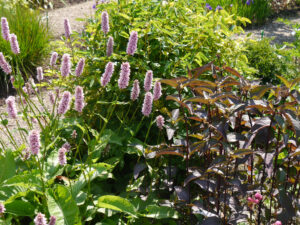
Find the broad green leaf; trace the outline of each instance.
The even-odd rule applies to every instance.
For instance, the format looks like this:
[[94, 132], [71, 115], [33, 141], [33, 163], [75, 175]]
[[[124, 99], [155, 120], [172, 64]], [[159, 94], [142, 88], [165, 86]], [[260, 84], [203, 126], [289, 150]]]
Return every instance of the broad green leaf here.
[[149, 205], [146, 209], [146, 210], [148, 213], [144, 215], [145, 217], [159, 219], [163, 219], [170, 218], [177, 219], [179, 216], [178, 212], [175, 209], [165, 206]]
[[105, 208], [114, 210], [126, 213], [136, 217], [136, 211], [134, 207], [127, 199], [118, 196], [108, 195], [104, 195], [106, 196], [102, 196], [98, 199], [98, 203], [97, 206], [101, 208]]
[[15, 175], [16, 167], [13, 155], [11, 151], [6, 149], [5, 156], [0, 156], [0, 183], [1, 183], [5, 180]]
[[33, 216], [35, 208], [31, 203], [19, 200], [13, 200], [15, 201], [5, 204], [6, 212], [7, 213], [13, 214], [17, 216]]

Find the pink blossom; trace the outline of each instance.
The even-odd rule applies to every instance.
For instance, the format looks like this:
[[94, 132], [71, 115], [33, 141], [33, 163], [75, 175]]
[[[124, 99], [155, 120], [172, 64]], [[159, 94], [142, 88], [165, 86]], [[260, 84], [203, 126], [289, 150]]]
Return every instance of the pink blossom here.
[[55, 225], [56, 223], [56, 217], [55, 216], [51, 216], [50, 219], [49, 224], [47, 225]]
[[138, 80], [134, 80], [133, 89], [132, 87], [131, 94], [131, 100], [134, 101], [137, 99], [140, 93], [139, 81]]
[[101, 23], [101, 28], [102, 30], [106, 35], [109, 31], [109, 17], [107, 12], [105, 11], [103, 11], [101, 17], [102, 18]]
[[128, 55], [134, 55], [135, 51], [137, 50], [138, 34], [136, 31], [132, 31], [130, 35], [130, 36], [127, 47], [127, 51], [126, 51]]
[[61, 70], [61, 74], [63, 77], [67, 77], [69, 74], [71, 69], [71, 65], [70, 56], [69, 54], [64, 54], [62, 58]]
[[75, 139], [76, 139], [77, 135], [76, 129], [75, 131], [74, 129], [71, 135], [72, 138]]
[[110, 36], [107, 43], [107, 47], [106, 52], [108, 57], [112, 55], [113, 51], [114, 40], [113, 37]]
[[0, 214], [2, 214], [6, 211], [5, 207], [3, 203], [0, 203]]
[[260, 193], [257, 192], [254, 197], [256, 198], [254, 199], [258, 199], [256, 200], [260, 201], [264, 198], [263, 197]]
[[158, 100], [161, 96], [162, 95], [161, 88], [161, 84], [160, 82], [156, 82], [154, 86], [153, 95], [154, 100]]
[[69, 152], [71, 148], [71, 145], [67, 142], [65, 142], [62, 146], [62, 148], [65, 148], [67, 152]]
[[68, 38], [69, 39], [71, 34], [72, 34], [71, 28], [69, 22], [69, 20], [67, 19], [65, 19], [64, 22], [65, 35], [67, 39]]
[[34, 220], [35, 225], [47, 225], [47, 221], [44, 214], [40, 213], [38, 213]]
[[10, 96], [6, 99], [7, 109], [8, 114], [11, 118], [16, 119], [17, 117], [17, 111], [15, 102], [15, 98], [14, 96]]
[[40, 135], [39, 131], [35, 130], [32, 130], [29, 135], [29, 146], [32, 154], [34, 155], [38, 155], [41, 145], [40, 144]]
[[114, 63], [110, 62], [108, 62], [105, 68], [105, 72], [103, 74], [101, 78], [101, 85], [104, 87], [109, 83], [111, 78], [114, 71]]
[[282, 222], [280, 221], [276, 221], [276, 222], [271, 225], [282, 225]]
[[2, 35], [5, 40], [9, 41], [10, 37], [10, 32], [8, 23], [7, 18], [3, 17], [1, 17], [1, 25]]
[[120, 89], [123, 89], [127, 87], [129, 83], [130, 75], [130, 64], [127, 62], [123, 63], [122, 62], [120, 76], [118, 81], [118, 85]]
[[66, 113], [69, 109], [70, 105], [71, 96], [70, 92], [66, 91], [63, 94], [62, 98], [59, 103], [58, 110], [58, 114], [62, 115]]
[[51, 54], [50, 65], [52, 68], [56, 63], [58, 57], [58, 53], [57, 52], [54, 52]]
[[75, 92], [75, 110], [79, 112], [82, 112], [82, 110], [84, 107], [84, 97], [83, 88], [79, 86], [77, 86]]
[[159, 129], [163, 129], [164, 125], [164, 117], [160, 115], [156, 117], [156, 122], [157, 126]]
[[32, 117], [31, 119], [32, 123], [37, 124], [38, 122], [38, 120], [36, 118]]
[[42, 67], [37, 67], [37, 79], [39, 82], [43, 80], [43, 71]]
[[18, 45], [17, 36], [14, 34], [10, 34], [10, 41], [11, 49], [14, 54], [19, 54], [20, 52], [19, 43]]
[[12, 71], [11, 67], [7, 62], [5, 59], [5, 58], [2, 52], [0, 52], [0, 66], [2, 69], [6, 74], [10, 74]]
[[52, 105], [56, 104], [55, 103], [55, 97], [53, 93], [54, 92], [49, 92], [49, 98]]
[[144, 88], [146, 92], [150, 91], [152, 87], [153, 72], [150, 70], [148, 71], [147, 71], [145, 76], [144, 83]]
[[153, 98], [153, 97], [151, 92], [147, 92], [145, 96], [142, 108], [142, 112], [144, 116], [149, 116], [152, 110]]
[[62, 148], [59, 149], [58, 154], [58, 158], [59, 164], [63, 166], [64, 165], [67, 163], [66, 156], [66, 154], [64, 154], [68, 151], [66, 149], [62, 147]]
[[76, 76], [79, 77], [83, 72], [84, 67], [85, 63], [85, 59], [83, 58], [81, 58], [78, 63], [75, 71]]

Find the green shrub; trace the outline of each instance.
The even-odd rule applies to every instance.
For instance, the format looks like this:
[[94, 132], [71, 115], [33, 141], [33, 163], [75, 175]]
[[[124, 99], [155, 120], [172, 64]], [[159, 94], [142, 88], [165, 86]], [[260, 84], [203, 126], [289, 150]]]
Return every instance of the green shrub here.
[[295, 60], [294, 53], [294, 49], [282, 49], [278, 48], [270, 43], [271, 39], [264, 39], [260, 41], [249, 40], [246, 44], [247, 51], [245, 53], [249, 61], [249, 66], [253, 67], [253, 68], [257, 69], [257, 72], [253, 74], [254, 77], [262, 79], [262, 83], [270, 83], [277, 84], [281, 81], [275, 76], [278, 75], [282, 76], [288, 79], [292, 79], [299, 75], [299, 69], [300, 69]]
[[[7, 58], [12, 67], [16, 70], [20, 70], [24, 77], [35, 74], [36, 72], [35, 67], [41, 64], [44, 57], [48, 54], [49, 48], [48, 49], [50, 36], [48, 30], [44, 24], [38, 11], [34, 11], [16, 4], [14, 7], [9, 7], [4, 4], [0, 4], [0, 13], [1, 17], [6, 17], [8, 21], [10, 29], [10, 33], [16, 34], [19, 42], [20, 52], [17, 56], [13, 54], [11, 50], [10, 43], [2, 38], [1, 35], [0, 42], [0, 48], [3, 53]], [[0, 75], [3, 79], [4, 74], [1, 70]]]

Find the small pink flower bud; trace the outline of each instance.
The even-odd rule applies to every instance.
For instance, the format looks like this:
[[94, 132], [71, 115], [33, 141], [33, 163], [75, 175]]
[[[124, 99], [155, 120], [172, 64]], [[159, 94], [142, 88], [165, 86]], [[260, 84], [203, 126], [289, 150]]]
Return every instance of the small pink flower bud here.
[[159, 129], [163, 129], [164, 125], [164, 117], [160, 115], [156, 117], [156, 122], [157, 126]]
[[51, 216], [50, 219], [49, 224], [47, 225], [55, 225], [56, 223], [56, 217], [55, 216]]
[[127, 47], [127, 51], [126, 51], [128, 55], [134, 55], [135, 51], [137, 50], [138, 34], [136, 31], [132, 31], [130, 35], [130, 36]]
[[9, 41], [10, 37], [10, 32], [8, 23], [7, 18], [3, 17], [1, 17], [1, 26], [2, 34], [3, 38], [7, 41]]
[[254, 197], [259, 201], [261, 201], [263, 198], [261, 194], [257, 192]]
[[0, 66], [2, 69], [6, 74], [10, 74], [12, 71], [11, 67], [7, 62], [5, 59], [5, 58], [2, 52], [0, 52]]
[[85, 59], [83, 58], [81, 58], [77, 65], [75, 72], [76, 76], [79, 77], [83, 72], [84, 67], [85, 63]]
[[68, 151], [64, 148], [60, 148], [58, 154], [58, 160], [60, 165], [64, 166], [67, 162], [66, 158], [66, 154], [64, 154]]
[[34, 155], [38, 155], [41, 145], [40, 144], [40, 133], [38, 131], [34, 130], [32, 130], [29, 135], [29, 146], [32, 154]]
[[282, 225], [282, 222], [280, 221], [276, 221], [276, 222], [271, 225]]
[[70, 55], [68, 54], [64, 54], [62, 58], [61, 71], [61, 73], [62, 77], [66, 77], [70, 74], [71, 66]]
[[58, 114], [62, 115], [66, 113], [69, 109], [70, 105], [71, 96], [70, 92], [66, 91], [63, 94], [61, 101], [59, 103], [58, 110]]
[[6, 213], [5, 212], [6, 210], [4, 204], [2, 203], [0, 203], [0, 214]]
[[17, 117], [17, 111], [15, 102], [15, 98], [14, 96], [10, 96], [6, 99], [7, 109], [8, 114], [11, 118], [16, 119]]
[[106, 52], [108, 57], [112, 55], [113, 51], [114, 40], [113, 37], [110, 36], [107, 43], [107, 47]]
[[162, 95], [161, 88], [161, 84], [160, 82], [156, 82], [154, 86], [153, 95], [154, 100], [158, 100], [161, 96]]
[[62, 148], [65, 148], [67, 152], [69, 152], [71, 148], [71, 145], [67, 142], [65, 142], [62, 146]]
[[47, 225], [47, 221], [44, 214], [40, 213], [38, 213], [34, 220], [35, 225]]
[[120, 76], [118, 81], [118, 85], [120, 89], [124, 89], [128, 86], [130, 77], [130, 64], [127, 62], [123, 63], [122, 62]]
[[69, 39], [72, 33], [71, 28], [69, 22], [69, 20], [67, 19], [65, 19], [64, 22], [65, 35], [67, 39], [68, 38]]
[[138, 80], [134, 80], [134, 82], [131, 92], [131, 100], [134, 101], [137, 99], [140, 93], [139, 81]]
[[110, 62], [108, 62], [105, 68], [105, 72], [103, 74], [101, 78], [101, 85], [104, 87], [109, 83], [111, 78], [114, 71], [114, 63]]
[[75, 110], [79, 112], [82, 112], [82, 110], [84, 107], [84, 97], [83, 88], [79, 86], [77, 86], [75, 92]]
[[146, 92], [150, 91], [152, 89], [152, 85], [153, 73], [150, 69], [149, 72], [148, 70], [145, 76], [144, 83], [144, 88]]
[[143, 115], [148, 117], [150, 114], [152, 110], [153, 98], [152, 94], [151, 92], [147, 92], [145, 96], [142, 108], [142, 111]]
[[40, 83], [43, 79], [43, 71], [42, 67], [37, 67], [37, 79]]
[[109, 17], [107, 12], [105, 11], [103, 11], [101, 17], [102, 18], [101, 23], [101, 28], [102, 30], [106, 35], [109, 31]]
[[76, 139], [77, 135], [76, 129], [75, 131], [74, 129], [71, 135], [72, 138], [75, 139]]
[[31, 123], [37, 124], [38, 122], [39, 121], [35, 118], [33, 116], [31, 120], [33, 122]]
[[51, 55], [50, 64], [51, 68], [52, 66], [53, 68], [56, 63], [58, 57], [58, 53], [57, 52], [53, 52]]
[[10, 41], [11, 49], [14, 54], [19, 54], [20, 52], [19, 43], [18, 45], [17, 36], [14, 34], [10, 34]]

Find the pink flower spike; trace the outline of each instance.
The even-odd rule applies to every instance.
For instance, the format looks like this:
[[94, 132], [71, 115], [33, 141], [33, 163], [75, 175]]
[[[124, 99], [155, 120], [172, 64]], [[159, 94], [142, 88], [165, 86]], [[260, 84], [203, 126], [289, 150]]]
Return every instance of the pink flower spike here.
[[17, 111], [15, 102], [15, 98], [14, 96], [10, 96], [6, 99], [5, 103], [6, 101], [8, 115], [12, 118], [15, 119], [17, 118]]
[[154, 100], [158, 100], [161, 96], [162, 95], [161, 88], [161, 84], [160, 82], [156, 82], [154, 86], [153, 95]]
[[83, 108], [84, 108], [84, 97], [83, 88], [79, 86], [77, 86], [75, 92], [75, 110], [81, 113]]
[[69, 152], [71, 148], [71, 145], [67, 142], [65, 142], [62, 146], [62, 148], [65, 148], [67, 152]]
[[69, 20], [67, 19], [64, 20], [64, 25], [66, 39], [67, 37], [69, 40], [72, 33], [71, 28], [69, 22]]
[[59, 103], [58, 110], [58, 114], [62, 115], [66, 113], [69, 109], [70, 106], [71, 96], [70, 92], [66, 91], [63, 94], [61, 101]]
[[41, 145], [40, 144], [40, 133], [38, 131], [34, 130], [32, 130], [29, 135], [29, 146], [32, 154], [34, 155], [38, 155]]
[[107, 43], [107, 47], [106, 52], [108, 57], [112, 55], [113, 51], [114, 40], [113, 37], [110, 36]]
[[10, 41], [11, 49], [14, 54], [19, 54], [20, 52], [19, 43], [18, 45], [17, 36], [14, 34], [10, 34]]
[[62, 77], [66, 77], [70, 74], [71, 70], [71, 66], [70, 55], [68, 54], [64, 54], [62, 58], [61, 71], [61, 73]]
[[157, 126], [159, 129], [163, 129], [164, 125], [164, 117], [160, 115], [156, 117], [156, 122]]
[[144, 83], [144, 88], [146, 92], [150, 91], [152, 89], [152, 85], [153, 73], [150, 69], [149, 72], [148, 70], [145, 76]]
[[127, 62], [123, 63], [122, 62], [120, 76], [118, 81], [118, 85], [120, 89], [124, 89], [128, 86], [130, 77], [130, 64]]
[[64, 154], [68, 151], [64, 148], [60, 148], [58, 152], [58, 160], [60, 165], [64, 166], [67, 162], [66, 158], [66, 154]]
[[1, 17], [1, 23], [2, 37], [7, 41], [9, 41], [10, 37], [10, 32], [8, 23], [7, 18], [3, 17]]
[[47, 225], [55, 225], [56, 223], [56, 217], [55, 216], [51, 216], [50, 219], [49, 224]]
[[83, 72], [84, 67], [85, 63], [85, 59], [83, 58], [81, 58], [77, 65], [75, 72], [76, 76], [79, 77]]
[[5, 212], [6, 210], [4, 204], [2, 203], [0, 203], [0, 214], [6, 213]]
[[101, 15], [101, 28], [102, 30], [106, 35], [109, 31], [109, 17], [107, 12], [105, 11], [103, 11]]
[[152, 110], [153, 98], [152, 94], [151, 92], [147, 92], [145, 96], [142, 108], [142, 111], [143, 115], [148, 117], [150, 114]]
[[12, 73], [12, 71], [11, 67], [7, 62], [5, 59], [5, 58], [2, 52], [0, 52], [0, 66], [5, 73], [8, 74]]
[[257, 192], [254, 197], [259, 201], [261, 201], [263, 198], [263, 196], [259, 193]]
[[47, 221], [44, 214], [40, 213], [38, 213], [34, 220], [35, 225], [47, 225]]
[[134, 55], [135, 51], [136, 53], [137, 47], [138, 37], [138, 33], [136, 31], [132, 31], [130, 35], [129, 41], [128, 42], [127, 49], [126, 51], [128, 55]]
[[54, 92], [49, 92], [49, 98], [52, 105], [56, 104], [55, 103], [55, 97], [53, 93]]
[[108, 62], [105, 68], [105, 72], [103, 74], [101, 78], [101, 85], [104, 87], [109, 83], [111, 78], [114, 71], [114, 63], [110, 62]]
[[53, 52], [51, 55], [50, 64], [51, 68], [52, 66], [53, 68], [56, 63], [58, 57], [58, 53], [57, 52]]
[[37, 79], [40, 83], [43, 79], [43, 71], [42, 67], [37, 67]]
[[139, 81], [138, 80], [134, 80], [134, 82], [131, 92], [131, 100], [134, 101], [137, 99], [140, 93]]

